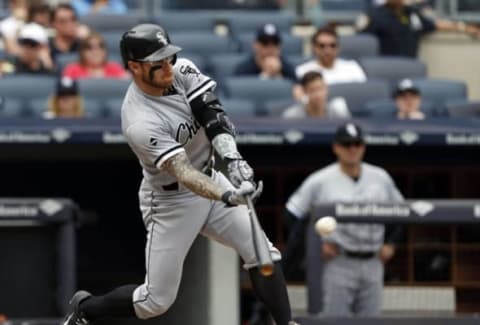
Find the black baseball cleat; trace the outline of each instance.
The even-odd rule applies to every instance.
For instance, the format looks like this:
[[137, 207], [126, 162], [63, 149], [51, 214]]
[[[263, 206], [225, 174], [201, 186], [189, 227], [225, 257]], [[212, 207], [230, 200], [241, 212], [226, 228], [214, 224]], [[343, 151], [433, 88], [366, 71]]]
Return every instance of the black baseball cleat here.
[[91, 296], [90, 292], [84, 291], [77, 291], [73, 296], [69, 303], [71, 308], [70, 312], [66, 317], [62, 325], [89, 325], [90, 323], [83, 312], [79, 308], [80, 303]]

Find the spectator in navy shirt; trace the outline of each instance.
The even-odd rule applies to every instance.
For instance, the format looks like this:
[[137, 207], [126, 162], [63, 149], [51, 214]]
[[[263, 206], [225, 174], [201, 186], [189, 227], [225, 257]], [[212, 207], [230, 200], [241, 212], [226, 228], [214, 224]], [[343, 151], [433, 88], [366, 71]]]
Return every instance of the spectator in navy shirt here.
[[256, 38], [253, 44], [252, 54], [237, 66], [234, 73], [236, 75], [254, 75], [264, 79], [279, 78], [286, 78], [295, 81], [296, 79], [294, 68], [292, 64], [287, 59], [281, 55], [281, 36], [276, 26], [272, 24], [266, 24], [258, 29]]

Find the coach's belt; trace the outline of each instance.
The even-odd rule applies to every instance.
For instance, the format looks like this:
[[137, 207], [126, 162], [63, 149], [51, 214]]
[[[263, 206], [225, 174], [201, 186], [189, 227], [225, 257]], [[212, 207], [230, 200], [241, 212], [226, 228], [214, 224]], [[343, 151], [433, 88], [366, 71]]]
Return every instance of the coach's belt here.
[[345, 256], [352, 257], [350, 258], [364, 259], [368, 259], [372, 258], [376, 256], [376, 252], [371, 252], [373, 251], [367, 252], [369, 251], [365, 252], [352, 251], [344, 250], [343, 252]]
[[[179, 190], [179, 186], [178, 182], [175, 182], [170, 184], [164, 185], [162, 185], [162, 189], [165, 191], [177, 191]], [[212, 168], [207, 168], [203, 173], [208, 176], [211, 177], [213, 172]]]

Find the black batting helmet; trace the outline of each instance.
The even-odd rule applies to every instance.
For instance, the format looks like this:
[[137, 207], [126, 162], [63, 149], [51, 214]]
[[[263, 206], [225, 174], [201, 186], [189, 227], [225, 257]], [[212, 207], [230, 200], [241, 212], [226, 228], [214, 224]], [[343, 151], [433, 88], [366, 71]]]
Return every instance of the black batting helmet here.
[[158, 25], [154, 24], [139, 24], [123, 34], [120, 43], [120, 49], [123, 62], [125, 67], [128, 68], [128, 61], [152, 62], [161, 60], [174, 55], [173, 65], [176, 60], [176, 53], [182, 50], [180, 47], [171, 44], [169, 37], [165, 29]]

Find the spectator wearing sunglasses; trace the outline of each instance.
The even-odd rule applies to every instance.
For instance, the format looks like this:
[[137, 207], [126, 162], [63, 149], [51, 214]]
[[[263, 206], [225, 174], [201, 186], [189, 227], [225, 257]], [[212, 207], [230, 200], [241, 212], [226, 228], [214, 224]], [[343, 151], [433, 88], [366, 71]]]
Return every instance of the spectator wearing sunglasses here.
[[73, 79], [90, 78], [112, 78], [116, 79], [125, 78], [129, 76], [127, 72], [119, 63], [108, 60], [108, 53], [102, 35], [96, 32], [92, 32], [88, 37], [81, 41], [79, 51], [79, 61], [67, 65], [63, 72], [63, 76]]
[[299, 81], [308, 71], [316, 71], [321, 72], [326, 83], [330, 85], [335, 83], [350, 82], [363, 82], [367, 79], [364, 72], [358, 63], [354, 60], [347, 60], [338, 57], [340, 50], [338, 37], [336, 32], [333, 28], [327, 27], [322, 27], [315, 32], [311, 40], [312, 50], [315, 58], [296, 67], [296, 76]]
[[15, 71], [16, 74], [21, 74], [25, 73], [34, 74], [49, 74], [55, 72], [51, 61], [48, 55], [44, 55], [47, 50], [48, 52], [48, 37], [45, 28], [35, 23], [30, 23], [25, 25], [21, 28], [18, 36], [19, 52], [14, 61]]
[[[306, 73], [313, 71], [320, 72], [327, 85], [331, 85], [336, 83], [359, 82], [365, 82], [367, 78], [363, 70], [355, 60], [347, 60], [338, 57], [339, 53], [339, 46], [338, 37], [335, 29], [328, 26], [317, 29], [311, 39], [312, 51], [314, 55], [314, 59], [297, 66], [295, 70], [297, 81], [301, 80]], [[297, 83], [293, 88], [293, 97], [300, 101], [305, 95], [301, 86]]]

